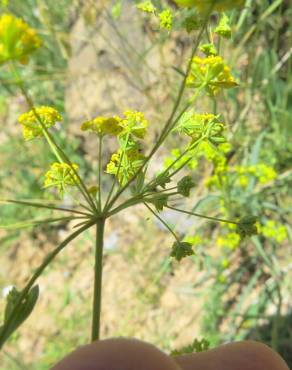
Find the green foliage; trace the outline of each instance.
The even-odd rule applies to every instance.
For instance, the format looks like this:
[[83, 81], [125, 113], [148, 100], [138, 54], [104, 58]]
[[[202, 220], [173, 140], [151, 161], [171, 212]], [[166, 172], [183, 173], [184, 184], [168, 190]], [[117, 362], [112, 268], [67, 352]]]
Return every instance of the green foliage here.
[[0, 346], [2, 347], [7, 340], [13, 333], [29, 316], [33, 310], [38, 298], [39, 294], [39, 289], [38, 284], [28, 291], [29, 292], [25, 295], [14, 287], [11, 290], [8, 294], [6, 306], [4, 314], [4, 322], [0, 329]]
[[225, 14], [223, 14], [220, 19], [220, 21], [218, 25], [214, 30], [214, 32], [223, 37], [228, 39], [231, 38], [232, 32], [231, 28], [230, 21], [229, 17]]
[[256, 226], [257, 218], [253, 216], [246, 216], [241, 218], [237, 226], [237, 228], [238, 232], [242, 239], [248, 236], [257, 235], [258, 231]]
[[177, 189], [180, 194], [186, 197], [189, 197], [191, 189], [195, 187], [195, 185], [196, 185], [191, 176], [184, 176], [177, 184]]
[[193, 252], [192, 244], [188, 242], [183, 242], [175, 241], [173, 244], [170, 256], [174, 258], [179, 262], [184, 258], [188, 256], [194, 255], [194, 250]]
[[165, 206], [167, 206], [168, 199], [168, 195], [162, 194], [158, 194], [153, 197], [148, 199], [148, 201], [152, 203], [155, 207], [158, 212], [161, 212]]
[[204, 338], [200, 340], [196, 339], [194, 339], [194, 340], [191, 344], [181, 348], [182, 349], [174, 350], [171, 352], [171, 356], [178, 356], [188, 354], [201, 352], [205, 351], [209, 349], [210, 343]]
[[[291, 63], [288, 54], [289, 29], [283, 25], [291, 13], [282, 2], [255, 1], [251, 8], [246, 8], [241, 12], [213, 16], [198, 48], [206, 57], [192, 55], [190, 69], [174, 66], [189, 88], [179, 99], [174, 113], [149, 151], [148, 122], [141, 112], [130, 110], [120, 117], [97, 117], [85, 123], [82, 128], [96, 134], [99, 141], [98, 169], [90, 176], [91, 163], [86, 163], [80, 155], [80, 139], [68, 139], [65, 130], [68, 123], [65, 116], [63, 129], [50, 131], [58, 140], [50, 142], [53, 154], [46, 148], [43, 141], [27, 147], [15, 136], [1, 147], [1, 168], [0, 181], [5, 194], [13, 189], [19, 198], [36, 198], [54, 200], [51, 193], [42, 191], [43, 170], [59, 156], [61, 168], [66, 168], [66, 173], [58, 172], [57, 177], [47, 176], [47, 186], [61, 186], [61, 191], [76, 200], [75, 205], [84, 212], [75, 216], [80, 218], [78, 226], [99, 224], [102, 220], [136, 204], [144, 204], [168, 229], [175, 239], [170, 255], [178, 261], [195, 254], [191, 260], [199, 271], [205, 271], [212, 288], [208, 293], [202, 324], [203, 334], [213, 346], [221, 342], [246, 338], [252, 326], [259, 326], [274, 301], [277, 311], [269, 344], [278, 349], [281, 341], [277, 324], [283, 307], [282, 298], [289, 280], [289, 267], [283, 265], [281, 254], [285, 254], [291, 235], [287, 195], [291, 178], [291, 143], [287, 140], [291, 113]], [[24, 18], [33, 27], [40, 30], [45, 47], [38, 51], [27, 66], [20, 68], [21, 78], [35, 105], [51, 105], [64, 112], [64, 86], [63, 78], [70, 52], [66, 35], [70, 27], [69, 21], [74, 13], [71, 0], [62, 1], [58, 8], [37, 0], [22, 1], [12, 0], [2, 6]], [[153, 43], [165, 43], [178, 37], [185, 46], [186, 30], [190, 35], [204, 25], [203, 6], [173, 9], [165, 1], [139, 2], [138, 9], [144, 11], [145, 28], [149, 24]], [[179, 242], [176, 232], [163, 220], [165, 208], [183, 201], [188, 196], [189, 216], [201, 216], [212, 220], [212, 226], [196, 222]], [[30, 219], [38, 214], [47, 215], [51, 210], [37, 210], [37, 214], [29, 208], [4, 205], [0, 210], [6, 226], [16, 219]], [[6, 115], [5, 100], [14, 94], [19, 82], [6, 67], [0, 73], [3, 90], [0, 113]], [[159, 147], [163, 156], [164, 170], [154, 173], [148, 170]], [[175, 354], [204, 350], [208, 348], [207, 340], [196, 341]], [[51, 345], [48, 356], [52, 362], [69, 350], [66, 344], [60, 347]], [[107, 165], [105, 174], [103, 161], [112, 149], [108, 135], [116, 137], [117, 148]], [[122, 13], [122, 2], [117, 1], [111, 12], [117, 23]], [[14, 317], [14, 331], [31, 311], [25, 306], [21, 317]], [[215, 10], [232, 7], [231, 2], [219, 1]], [[11, 185], [6, 179], [11, 177], [10, 162], [14, 167], [15, 177]], [[215, 258], [210, 257], [208, 248], [219, 248]], [[41, 123], [33, 116], [39, 132], [43, 133]], [[261, 299], [250, 304], [252, 295], [257, 294]], [[168, 30], [157, 38], [159, 27]], [[78, 177], [73, 170], [76, 162], [79, 166]], [[224, 226], [217, 228], [214, 221], [222, 221]], [[162, 128], [151, 123], [150, 130]], [[230, 89], [238, 86], [239, 78], [242, 86], [234, 91]], [[20, 154], [14, 158], [15, 144]], [[33, 13], [37, 7], [40, 11], [40, 17]], [[27, 170], [27, 162], [32, 165], [33, 171]], [[175, 178], [180, 170], [184, 177]], [[178, 86], [170, 86], [174, 93]], [[12, 239], [3, 237], [7, 244]], [[157, 214], [149, 205], [154, 204]], [[108, 186], [111, 177], [113, 187]]]

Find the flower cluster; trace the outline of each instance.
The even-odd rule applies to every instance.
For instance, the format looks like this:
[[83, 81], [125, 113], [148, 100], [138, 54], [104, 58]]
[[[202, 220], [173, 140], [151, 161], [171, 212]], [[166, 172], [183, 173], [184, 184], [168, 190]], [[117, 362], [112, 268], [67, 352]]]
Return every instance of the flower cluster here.
[[182, 117], [175, 130], [183, 133], [192, 138], [191, 144], [199, 141], [202, 142], [204, 141], [209, 143], [214, 146], [218, 145], [225, 142], [226, 140], [224, 136], [225, 124], [218, 122], [218, 117], [213, 114], [198, 114], [191, 111], [185, 113]]
[[129, 133], [129, 136], [141, 139], [145, 137], [146, 131], [147, 133], [148, 122], [145, 118], [144, 114], [140, 112], [131, 110], [124, 111], [124, 117], [112, 116], [114, 117], [97, 117], [89, 121], [84, 122], [81, 127], [81, 131], [87, 131], [95, 133], [102, 136], [109, 135], [120, 137], [127, 136]]
[[209, 187], [213, 187], [221, 189], [224, 184], [230, 179], [233, 184], [238, 185], [243, 188], [247, 187], [249, 183], [251, 178], [253, 178], [259, 183], [263, 185], [277, 178], [277, 172], [271, 167], [263, 163], [259, 163], [255, 165], [245, 166], [236, 166], [232, 168], [227, 166], [222, 159], [221, 163], [214, 161], [215, 169], [215, 174], [209, 179], [207, 183]]
[[244, 5], [245, 1], [246, 0], [175, 0], [175, 1], [179, 6], [190, 7], [196, 7], [200, 12], [207, 13], [211, 11], [224, 11], [233, 9], [238, 7], [242, 7]]
[[137, 5], [137, 9], [138, 9], [147, 13], [154, 13], [156, 12], [156, 8], [150, 0], [147, 0], [138, 4]]
[[240, 242], [240, 235], [234, 232], [228, 232], [227, 234], [223, 236], [219, 236], [216, 241], [217, 246], [221, 248], [225, 248], [233, 251], [234, 250], [239, 246]]
[[148, 121], [145, 117], [143, 113], [142, 113], [138, 111], [128, 110], [124, 112], [124, 118], [123, 120], [122, 118], [121, 125], [123, 129], [122, 134], [123, 136], [127, 136], [129, 134], [130, 138], [135, 139], [133, 138], [143, 139], [145, 136], [147, 131], [148, 125]]
[[278, 223], [273, 220], [268, 220], [264, 225], [260, 225], [259, 228], [259, 233], [263, 235], [267, 238], [269, 238], [274, 239], [276, 242], [281, 243], [288, 237], [286, 227]]
[[22, 63], [27, 63], [29, 54], [33, 52], [41, 46], [41, 40], [37, 35], [35, 30], [31, 28], [21, 19], [9, 14], [3, 14], [0, 18], [0, 64], [10, 61], [18, 61]]
[[167, 30], [171, 30], [172, 28], [173, 19], [173, 15], [170, 9], [166, 9], [159, 13], [160, 27]]
[[218, 25], [215, 29], [214, 32], [218, 34], [218, 35], [228, 39], [229, 38], [231, 37], [232, 32], [231, 28], [230, 21], [229, 17], [225, 14], [224, 13], [221, 17], [221, 18]]
[[23, 135], [25, 140], [30, 140], [41, 137], [44, 135], [42, 126], [41, 121], [46, 128], [50, 128], [58, 122], [62, 121], [62, 117], [57, 110], [51, 107], [47, 106], [41, 106], [21, 115], [18, 119], [19, 123], [23, 126]]
[[137, 9], [146, 13], [152, 14], [158, 18], [159, 22], [160, 28], [165, 29], [169, 31], [172, 29], [173, 21], [173, 14], [170, 8], [166, 8], [161, 11], [157, 11], [159, 10], [153, 5], [152, 1], [149, 0], [136, 4]]
[[191, 70], [187, 78], [186, 85], [192, 88], [205, 88], [205, 89], [209, 95], [214, 96], [222, 89], [226, 89], [231, 88], [238, 86], [238, 84], [235, 80], [230, 71], [230, 68], [228, 67], [220, 56], [209, 56], [205, 58], [194, 57], [192, 61]]
[[108, 174], [112, 174], [116, 176], [118, 181], [122, 186], [126, 184], [135, 174], [138, 169], [142, 166], [145, 159], [144, 155], [136, 148], [127, 148], [123, 151], [119, 148], [118, 152], [113, 154], [109, 163], [107, 164], [106, 171]]
[[48, 170], [45, 176], [44, 188], [52, 187], [56, 187], [58, 190], [61, 196], [63, 195], [65, 190], [67, 186], [74, 186], [78, 184], [78, 178], [75, 172], [79, 169], [77, 164], [72, 164], [72, 168], [68, 163], [60, 163], [56, 162], [51, 165], [49, 172]]
[[116, 136], [122, 132], [123, 130], [121, 123], [122, 120], [118, 117], [114, 116], [115, 117], [97, 117], [92, 120], [83, 123], [81, 127], [82, 132], [83, 131], [89, 131], [97, 134], [102, 136], [107, 135], [111, 135]]
[[245, 166], [236, 166], [233, 171], [237, 174], [238, 178], [238, 182], [240, 186], [245, 187], [247, 186], [249, 182], [249, 178], [252, 177], [256, 178], [259, 183], [261, 184], [265, 184], [277, 178], [277, 174], [275, 170], [271, 167], [263, 163], [259, 163], [255, 165]]

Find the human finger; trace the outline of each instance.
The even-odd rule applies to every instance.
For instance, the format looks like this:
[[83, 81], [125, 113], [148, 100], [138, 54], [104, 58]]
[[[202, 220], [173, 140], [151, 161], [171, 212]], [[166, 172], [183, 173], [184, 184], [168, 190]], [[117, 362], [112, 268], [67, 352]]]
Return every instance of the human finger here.
[[176, 362], [181, 366], [182, 370], [261, 370], [289, 370], [289, 368], [281, 357], [275, 352], [267, 346], [261, 343], [252, 341], [243, 341], [220, 346], [214, 349], [199, 353], [180, 356], [175, 357]]
[[134, 339], [117, 338], [115, 339], [109, 339], [95, 342], [89, 345], [84, 346], [71, 353], [50, 370], [181, 370], [180, 366], [170, 357], [151, 344]]

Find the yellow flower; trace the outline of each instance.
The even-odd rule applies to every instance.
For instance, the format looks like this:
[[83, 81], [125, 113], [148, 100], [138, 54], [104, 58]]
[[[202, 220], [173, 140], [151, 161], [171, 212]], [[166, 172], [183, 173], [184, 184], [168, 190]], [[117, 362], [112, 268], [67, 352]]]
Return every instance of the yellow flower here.
[[191, 70], [186, 82], [188, 87], [196, 88], [200, 88], [204, 87], [208, 93], [212, 96], [216, 95], [221, 89], [228, 88], [232, 88], [238, 86], [238, 84], [235, 80], [230, 71], [230, 68], [224, 63], [223, 59], [219, 56], [209, 56], [205, 58], [194, 57], [192, 63]]
[[182, 240], [185, 242], [187, 242], [193, 245], [194, 246], [198, 246], [203, 243], [203, 241], [200, 235], [196, 235], [194, 236], [187, 236]]
[[111, 135], [116, 136], [120, 134], [123, 130], [123, 128], [121, 124], [122, 119], [116, 116], [115, 116], [113, 117], [97, 117], [92, 120], [83, 123], [81, 127], [82, 132], [83, 131], [88, 131], [93, 132], [99, 135]]
[[229, 260], [226, 258], [224, 258], [221, 262], [221, 264], [220, 262], [222, 268], [224, 269], [228, 269], [226, 268], [230, 267], [230, 260]]
[[249, 167], [249, 171], [257, 177], [260, 183], [263, 184], [267, 183], [277, 178], [277, 172], [271, 167], [263, 163], [259, 163], [259, 164], [252, 166]]
[[57, 110], [51, 107], [47, 106], [42, 106], [40, 107], [36, 107], [35, 110], [31, 110], [28, 112], [21, 115], [18, 119], [19, 123], [23, 126], [23, 136], [26, 141], [36, 138], [43, 137], [43, 129], [37, 117], [42, 121], [46, 128], [50, 128], [58, 122], [62, 120], [62, 117]]
[[[78, 178], [69, 164], [65, 163], [60, 163], [56, 162], [51, 165], [49, 172], [48, 170], [45, 176], [44, 188], [52, 187], [56, 187], [62, 196], [67, 186], [75, 186], [78, 182]], [[79, 170], [78, 169], [78, 164], [71, 164], [75, 171]]]
[[129, 139], [131, 135], [132, 136], [138, 138], [144, 138], [148, 126], [148, 122], [145, 118], [144, 114], [140, 112], [131, 110], [124, 111], [124, 119], [116, 116], [112, 117], [97, 117], [92, 120], [83, 123], [81, 127], [82, 131], [90, 131], [100, 135], [112, 135], [116, 136], [123, 137], [129, 134]]
[[145, 118], [144, 114], [141, 112], [132, 110], [128, 110], [124, 112], [125, 119], [122, 120], [121, 124], [123, 128], [123, 135], [130, 134], [137, 138], [142, 139], [145, 135], [147, 131], [148, 126], [148, 122]]
[[269, 182], [277, 178], [277, 174], [275, 170], [271, 167], [263, 163], [257, 163], [259, 164], [248, 166], [235, 166], [234, 169], [237, 174], [238, 174], [239, 182], [242, 186], [246, 186], [248, 182], [248, 175], [254, 176], [261, 184], [264, 184]]
[[140, 153], [138, 149], [131, 149], [124, 152], [120, 150], [112, 155], [110, 162], [107, 164], [106, 173], [116, 175], [117, 179], [122, 186], [126, 184], [128, 180], [129, 180], [134, 176], [137, 171], [142, 165], [145, 159], [144, 155]]
[[249, 180], [248, 176], [242, 175], [240, 175], [238, 179], [239, 183], [240, 186], [245, 188], [245, 186], [246, 188], [249, 182]]
[[217, 241], [217, 245], [220, 247], [224, 247], [230, 249], [230, 250], [234, 250], [239, 246], [240, 242], [240, 237], [237, 233], [233, 232], [227, 234], [223, 237], [218, 237]]
[[205, 142], [214, 146], [216, 146], [221, 143], [224, 143], [226, 140], [223, 135], [224, 129], [224, 124], [218, 122], [218, 117], [212, 114], [197, 114], [192, 112], [194, 111], [189, 111], [184, 114], [175, 129], [180, 132], [184, 133], [192, 138], [192, 143], [201, 140], [201, 143]]
[[166, 9], [159, 13], [159, 15], [160, 27], [165, 29], [170, 30], [172, 29], [173, 17], [173, 15], [170, 9]]
[[274, 220], [268, 220], [264, 226], [260, 225], [259, 228], [259, 232], [265, 236], [267, 238], [271, 238], [278, 242], [279, 243], [283, 241], [287, 238], [287, 231], [285, 227], [285, 226], [275, 222]]
[[37, 35], [35, 30], [31, 28], [21, 19], [9, 14], [3, 14], [0, 18], [0, 64], [10, 61], [14, 60], [23, 63], [27, 63], [29, 54], [33, 52], [41, 46], [41, 40]]
[[156, 9], [155, 7], [150, 0], [149, 0], [142, 2], [136, 5], [137, 9], [138, 9], [147, 13], [155, 13]]
[[222, 11], [231, 10], [231, 9], [244, 6], [245, 2], [245, 0], [175, 0], [176, 3], [180, 6], [187, 7], [191, 7], [196, 6], [199, 11], [203, 13], [207, 13], [213, 11]]

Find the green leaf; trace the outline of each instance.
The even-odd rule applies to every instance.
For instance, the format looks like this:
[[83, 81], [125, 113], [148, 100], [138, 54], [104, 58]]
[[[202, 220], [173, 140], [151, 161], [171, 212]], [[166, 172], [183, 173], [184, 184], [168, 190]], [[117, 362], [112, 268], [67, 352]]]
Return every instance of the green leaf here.
[[177, 184], [178, 193], [186, 197], [189, 197], [190, 193], [190, 191], [195, 185], [195, 184], [191, 176], [186, 176], [182, 178]]
[[155, 207], [158, 212], [162, 211], [165, 206], [167, 206], [168, 196], [164, 194], [158, 194], [156, 195], [150, 199], [147, 200], [152, 203]]
[[0, 348], [4, 343], [13, 333], [29, 316], [33, 310], [37, 301], [39, 294], [39, 286], [37, 285], [32, 288], [24, 298], [20, 301], [22, 293], [18, 291], [15, 287], [10, 291], [7, 297], [7, 301], [5, 310], [4, 315], [4, 325], [1, 326], [0, 331]]
[[164, 189], [166, 188], [166, 184], [171, 182], [171, 180], [169, 176], [169, 170], [158, 175], [155, 179], [155, 187], [158, 186], [162, 187]]
[[256, 225], [257, 219], [255, 216], [251, 216], [250, 215], [242, 217], [237, 225], [237, 232], [243, 240], [246, 236], [247, 237], [258, 234], [257, 226]]
[[133, 195], [140, 194], [143, 188], [145, 180], [145, 173], [144, 171], [140, 171], [135, 180], [135, 183], [133, 187]]
[[192, 248], [192, 244], [187, 242], [183, 242], [175, 241], [172, 247], [172, 250], [170, 256], [175, 258], [177, 261], [181, 261], [184, 258], [188, 256], [194, 255], [194, 252]]

